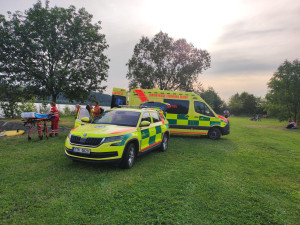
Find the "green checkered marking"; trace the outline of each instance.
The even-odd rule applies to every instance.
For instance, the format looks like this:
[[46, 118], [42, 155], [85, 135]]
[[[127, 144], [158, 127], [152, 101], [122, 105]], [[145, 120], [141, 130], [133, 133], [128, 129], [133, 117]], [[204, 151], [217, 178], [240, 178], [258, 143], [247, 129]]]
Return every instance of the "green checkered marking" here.
[[149, 139], [149, 145], [151, 145], [155, 143], [155, 137], [157, 136], [153, 135], [155, 136], [151, 136]]
[[187, 118], [185, 114], [178, 114], [177, 117], [177, 119], [186, 120], [188, 120], [188, 116]]
[[210, 118], [208, 117], [200, 116], [199, 119], [201, 121], [210, 121]]
[[199, 121], [197, 120], [189, 120], [188, 123], [188, 125], [193, 126], [199, 126]]
[[[166, 117], [170, 125], [181, 125], [186, 123], [182, 121], [188, 121], [188, 124], [185, 125], [196, 126], [200, 126], [198, 125], [202, 122], [209, 122], [213, 125], [220, 125], [220, 122], [209, 121], [212, 119], [209, 117], [204, 116], [200, 116], [197, 118], [193, 118], [193, 120], [190, 120], [188, 116], [187, 118], [185, 114], [178, 114], [176, 115], [172, 114]], [[176, 118], [178, 119], [174, 119], [174, 116], [178, 117]], [[181, 120], [182, 122], [179, 123], [177, 122]], [[207, 125], [208, 127], [208, 124]]]
[[120, 144], [120, 146], [123, 146], [129, 137], [133, 136], [132, 135], [130, 132], [129, 134], [125, 135]]
[[156, 134], [158, 134], [162, 132], [161, 126], [157, 126], [155, 127], [156, 131]]
[[142, 139], [149, 138], [150, 135], [149, 130], [150, 129], [146, 129], [141, 131]]
[[215, 121], [211, 121], [210, 124], [210, 126], [219, 125], [221, 125], [220, 122]]
[[177, 120], [175, 119], [168, 119], [169, 124], [177, 125], [175, 124], [177, 124]]

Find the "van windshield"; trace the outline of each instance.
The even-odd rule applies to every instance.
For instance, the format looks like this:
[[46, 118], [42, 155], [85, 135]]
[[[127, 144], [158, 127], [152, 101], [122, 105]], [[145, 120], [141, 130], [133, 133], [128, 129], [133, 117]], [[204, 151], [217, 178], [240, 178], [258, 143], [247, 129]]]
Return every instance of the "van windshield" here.
[[109, 124], [123, 126], [129, 126], [136, 127], [141, 114], [140, 112], [126, 111], [118, 111], [112, 110], [114, 111], [106, 111], [99, 116], [93, 123], [98, 124]]

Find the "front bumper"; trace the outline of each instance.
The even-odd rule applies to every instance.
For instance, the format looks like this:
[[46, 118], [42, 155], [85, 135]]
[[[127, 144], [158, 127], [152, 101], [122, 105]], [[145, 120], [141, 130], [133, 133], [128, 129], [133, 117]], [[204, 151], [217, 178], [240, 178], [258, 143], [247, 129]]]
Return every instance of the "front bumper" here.
[[230, 134], [230, 126], [228, 121], [228, 124], [224, 127], [221, 129], [222, 135], [226, 135]]
[[[65, 153], [67, 157], [80, 161], [98, 162], [113, 161], [120, 161], [122, 157], [124, 148], [124, 146], [112, 146], [112, 143], [104, 143], [99, 146], [95, 147], [87, 146], [83, 146], [72, 144], [70, 142], [68, 136], [65, 142]], [[77, 147], [90, 149], [90, 154], [88, 154], [73, 152], [73, 147]]]

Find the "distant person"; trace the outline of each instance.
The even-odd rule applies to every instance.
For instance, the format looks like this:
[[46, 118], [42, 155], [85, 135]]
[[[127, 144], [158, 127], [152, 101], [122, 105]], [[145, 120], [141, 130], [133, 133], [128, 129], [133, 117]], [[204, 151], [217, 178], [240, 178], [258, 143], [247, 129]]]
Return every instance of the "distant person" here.
[[76, 108], [75, 119], [76, 119], [80, 110], [80, 105], [78, 104], [76, 104]]
[[90, 109], [90, 105], [88, 104], [87, 106], [86, 104], [86, 108], [89, 113], [89, 115], [91, 110]]
[[95, 101], [94, 114], [93, 112], [94, 116], [94, 120], [95, 119], [101, 115], [104, 110], [100, 107], [98, 101]]
[[224, 114], [225, 118], [227, 118], [231, 115], [230, 114], [229, 110], [224, 110]]
[[296, 129], [296, 122], [292, 120], [291, 119], [286, 127], [288, 129]]
[[52, 130], [49, 136], [52, 137], [54, 136], [52, 135], [58, 136], [58, 129], [59, 117], [58, 110], [56, 106], [56, 103], [55, 102], [51, 102], [50, 105], [51, 105], [51, 109], [49, 114], [52, 116], [51, 122], [51, 126]]

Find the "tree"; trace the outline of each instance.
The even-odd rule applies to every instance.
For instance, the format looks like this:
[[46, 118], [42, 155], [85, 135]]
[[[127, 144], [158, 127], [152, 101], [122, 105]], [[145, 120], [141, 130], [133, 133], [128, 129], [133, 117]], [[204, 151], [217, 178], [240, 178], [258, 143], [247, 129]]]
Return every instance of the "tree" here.
[[230, 98], [228, 106], [229, 109], [232, 114], [244, 115], [248, 115], [259, 114], [263, 112], [262, 107], [262, 99], [246, 92], [240, 93], [242, 94], [237, 93]]
[[201, 96], [205, 101], [207, 103], [211, 106], [216, 113], [220, 114], [224, 111], [226, 107], [226, 103], [222, 100], [218, 94], [212, 87], [208, 87], [206, 90], [203, 88], [201, 83], [198, 83], [196, 87], [196, 89], [194, 89], [194, 92]]
[[143, 88], [147, 89], [158, 88], [162, 90], [181, 90], [190, 91], [199, 74], [204, 70], [210, 67], [210, 56], [207, 51], [198, 49], [191, 44], [187, 43], [185, 39], [174, 40], [165, 33], [159, 32], [151, 40], [147, 37], [142, 37], [139, 43], [135, 45], [134, 52], [132, 57], [127, 64], [128, 68], [128, 72], [126, 76], [130, 81], [129, 88]]
[[300, 118], [300, 61], [295, 59], [292, 63], [285, 59], [284, 63], [279, 66], [277, 70], [273, 75], [268, 84], [269, 91], [266, 96], [267, 102], [266, 108], [269, 114], [274, 116], [281, 120], [292, 119], [295, 121]]
[[33, 93], [47, 99], [50, 95], [55, 102], [57, 97], [60, 93], [71, 100], [83, 101], [88, 95], [90, 91], [101, 90], [106, 88], [100, 86], [101, 82], [107, 80], [108, 59], [102, 52], [108, 48], [104, 35], [99, 32], [101, 29], [100, 22], [93, 24], [91, 23], [92, 17], [84, 8], [79, 9], [77, 13], [75, 7], [71, 5], [68, 9], [58, 7], [50, 8], [48, 0], [44, 8], [39, 0], [33, 7], [23, 13], [17, 11], [13, 14], [9, 13], [9, 20], [6, 20], [4, 16], [0, 14], [0, 74], [5, 75], [7, 80], [12, 80], [19, 85], [25, 87]]

